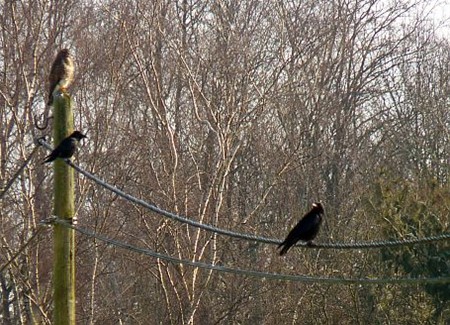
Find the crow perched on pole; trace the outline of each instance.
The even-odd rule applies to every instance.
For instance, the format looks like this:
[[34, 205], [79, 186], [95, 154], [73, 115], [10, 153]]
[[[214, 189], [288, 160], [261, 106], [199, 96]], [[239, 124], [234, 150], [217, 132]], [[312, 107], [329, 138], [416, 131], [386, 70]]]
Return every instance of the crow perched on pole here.
[[286, 254], [289, 249], [296, 243], [300, 240], [310, 243], [316, 236], [320, 228], [322, 221], [322, 214], [325, 213], [321, 203], [313, 203], [312, 208], [298, 223], [289, 233], [285, 240], [277, 247], [283, 247], [280, 252], [280, 256]]
[[60, 144], [51, 152], [51, 154], [46, 157], [44, 163], [51, 162], [58, 158], [68, 158], [72, 157], [75, 152], [77, 147], [77, 143], [82, 139], [87, 137], [79, 131], [74, 131], [71, 135], [62, 140]]

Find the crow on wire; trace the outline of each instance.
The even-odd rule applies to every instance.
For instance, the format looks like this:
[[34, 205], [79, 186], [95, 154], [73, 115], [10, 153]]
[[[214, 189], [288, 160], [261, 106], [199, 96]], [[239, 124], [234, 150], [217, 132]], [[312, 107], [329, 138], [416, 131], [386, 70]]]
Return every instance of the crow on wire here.
[[285, 240], [277, 248], [283, 247], [280, 252], [280, 256], [286, 254], [289, 249], [296, 243], [300, 240], [307, 242], [309, 245], [316, 236], [320, 228], [322, 221], [322, 214], [325, 213], [321, 203], [313, 203], [312, 208], [298, 223], [289, 233]]
[[75, 152], [77, 147], [77, 143], [82, 139], [87, 137], [79, 131], [74, 131], [71, 135], [62, 140], [60, 144], [51, 152], [51, 154], [46, 157], [44, 163], [51, 162], [58, 158], [71, 158]]

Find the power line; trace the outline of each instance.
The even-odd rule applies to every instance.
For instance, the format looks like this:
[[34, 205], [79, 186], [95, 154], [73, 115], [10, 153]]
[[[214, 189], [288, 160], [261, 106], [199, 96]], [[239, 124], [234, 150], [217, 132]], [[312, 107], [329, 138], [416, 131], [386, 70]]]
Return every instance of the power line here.
[[425, 284], [443, 284], [450, 283], [450, 277], [418, 278], [334, 278], [318, 277], [303, 275], [294, 275], [275, 273], [233, 268], [222, 265], [218, 265], [178, 258], [155, 252], [151, 250], [137, 247], [123, 242], [111, 239], [107, 237], [82, 228], [77, 227], [59, 218], [55, 218], [53, 222], [57, 223], [64, 226], [72, 229], [88, 237], [100, 240], [110, 245], [166, 261], [175, 264], [180, 264], [221, 272], [253, 277], [275, 280], [314, 283], [339, 284]]
[[10, 180], [9, 180], [0, 194], [0, 201], [6, 193], [7, 192], [14, 182], [22, 172], [24, 169], [29, 163], [36, 152], [37, 152], [38, 146], [37, 147], [36, 145], [30, 154], [19, 169], [16, 172]]
[[[237, 232], [198, 222], [162, 209], [143, 200], [139, 199], [120, 190], [81, 168], [69, 160], [64, 160], [75, 170], [96, 183], [129, 201], [148, 209], [156, 213], [188, 225], [201, 229], [223, 235], [231, 237], [268, 244], [279, 245], [282, 241], [277, 239], [264, 237], [251, 234]], [[308, 248], [339, 249], [362, 249], [373, 248], [394, 247], [428, 243], [446, 240], [450, 239], [450, 233], [445, 233], [439, 235], [420, 238], [416, 238], [404, 240], [388, 240], [364, 242], [346, 243], [316, 243], [309, 245], [305, 243], [297, 243], [296, 246]], [[37, 139], [38, 143], [51, 150], [51, 146], [42, 139]]]
[[34, 233], [30, 237], [19, 249], [0, 269], [0, 274], [18, 257], [33, 240], [38, 234], [42, 231], [43, 227], [41, 227], [34, 231]]

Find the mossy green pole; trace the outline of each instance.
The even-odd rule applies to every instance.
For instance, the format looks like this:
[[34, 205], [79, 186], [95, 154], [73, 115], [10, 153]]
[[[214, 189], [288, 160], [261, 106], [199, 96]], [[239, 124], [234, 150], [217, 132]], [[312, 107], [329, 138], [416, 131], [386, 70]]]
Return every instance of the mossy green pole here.
[[[53, 323], [57, 325], [75, 325], [75, 234], [73, 230], [61, 225], [54, 224], [54, 255], [53, 276], [54, 296], [53, 294], [54, 306], [54, 318]], [[62, 159], [56, 159], [53, 164], [54, 172], [54, 215], [71, 222], [75, 212], [74, 203], [74, 171]], [[54, 96], [53, 105], [53, 132], [54, 146], [58, 145], [62, 140], [73, 132], [73, 120], [72, 103], [70, 98], [67, 94], [62, 95], [58, 92], [58, 96]]]

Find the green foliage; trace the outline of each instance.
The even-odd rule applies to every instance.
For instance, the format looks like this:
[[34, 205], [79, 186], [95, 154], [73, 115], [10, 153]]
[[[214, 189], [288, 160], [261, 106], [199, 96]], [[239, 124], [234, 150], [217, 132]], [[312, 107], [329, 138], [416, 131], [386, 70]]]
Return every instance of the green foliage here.
[[[421, 182], [414, 182], [410, 180], [393, 177], [382, 173], [374, 185], [374, 189], [365, 200], [366, 211], [376, 222], [380, 230], [380, 237], [387, 238], [412, 238], [434, 235], [449, 231], [450, 187], [446, 184], [440, 184], [432, 179]], [[386, 266], [388, 270], [392, 270], [392, 275], [416, 277], [433, 277], [448, 276], [450, 268], [450, 250], [448, 242], [443, 242], [424, 245], [417, 245], [400, 250], [396, 249], [381, 250], [381, 263]], [[450, 299], [450, 284], [430, 284], [420, 288], [428, 294], [432, 303], [432, 317], [435, 323], [443, 323]]]

